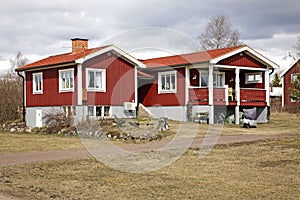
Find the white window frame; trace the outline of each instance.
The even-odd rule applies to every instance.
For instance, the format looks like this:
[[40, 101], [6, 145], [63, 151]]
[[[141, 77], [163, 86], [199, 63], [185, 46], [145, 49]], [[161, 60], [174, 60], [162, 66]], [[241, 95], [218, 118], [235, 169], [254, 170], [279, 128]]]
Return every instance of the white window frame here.
[[[262, 72], [252, 72], [250, 73], [245, 73], [245, 84], [261, 83], [262, 83], [263, 76]], [[253, 80], [250, 80], [249, 82], [249, 77], [252, 76], [253, 76]], [[260, 77], [259, 81], [257, 77], [259, 75]]]
[[[33, 79], [33, 94], [43, 94], [43, 73], [41, 72], [37, 73], [33, 73], [32, 75]], [[36, 77], [41, 77], [40, 89], [37, 90], [36, 87], [37, 89]]]
[[[225, 85], [225, 72], [214, 72], [213, 75], [213, 86], [216, 87], [224, 87]], [[200, 79], [199, 83], [200, 87], [204, 87], [202, 88], [208, 87], [208, 78], [207, 80], [207, 84], [206, 86], [202, 86], [202, 75], [205, 74], [208, 76], [208, 72], [204, 71], [202, 72], [200, 72], [199, 77], [199, 81]], [[221, 85], [217, 85], [216, 82], [215, 75], [217, 75], [220, 74], [222, 75], [222, 81]]]
[[[59, 70], [59, 92], [74, 92], [74, 86], [75, 80], [74, 82], [75, 77], [74, 76], [74, 68], [69, 68], [71, 69], [67, 69]], [[71, 72], [71, 76], [73, 77], [72, 80], [72, 87], [68, 88], [63, 88], [62, 73], [66, 73], [64, 72]]]
[[[158, 94], [169, 93], [176, 93], [177, 91], [177, 71], [169, 71], [165, 72], [159, 72], [158, 75]], [[170, 75], [170, 77], [173, 75], [175, 75], [175, 86], [173, 89], [170, 85], [170, 89], [163, 89], [162, 78], [162, 76], [167, 76], [165, 75]], [[170, 81], [171, 83], [171, 78]]]
[[[104, 69], [98, 69], [90, 68], [86, 68], [86, 87], [87, 91], [102, 92], [106, 92], [106, 70]], [[103, 87], [99, 88], [93, 87], [89, 87], [89, 72], [94, 72], [92, 73], [96, 74], [96, 72], [101, 72], [101, 86]]]

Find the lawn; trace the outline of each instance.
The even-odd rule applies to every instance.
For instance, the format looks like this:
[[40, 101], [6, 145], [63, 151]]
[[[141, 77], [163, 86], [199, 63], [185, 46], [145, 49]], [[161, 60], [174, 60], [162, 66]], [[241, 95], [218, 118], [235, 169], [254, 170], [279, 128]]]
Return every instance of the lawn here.
[[[16, 133], [0, 132], [0, 154], [14, 153], [19, 152], [30, 152], [45, 151], [54, 150], [73, 149], [84, 148], [79, 137], [71, 136], [64, 136], [44, 134], [22, 133]], [[229, 124], [225, 124], [222, 128], [222, 125], [220, 129], [222, 135], [247, 134], [274, 135], [278, 134], [293, 133], [299, 133], [300, 114], [275, 113], [271, 115], [271, 119], [269, 123], [265, 124], [258, 124], [258, 128], [253, 128], [249, 129], [241, 128], [241, 125]], [[190, 133], [185, 136], [190, 137], [191, 130], [196, 130], [197, 136], [204, 137], [207, 133], [208, 128], [212, 125], [202, 124], [198, 125], [194, 123], [182, 123], [174, 121], [170, 121], [170, 131], [163, 133], [167, 136], [162, 139], [167, 140], [171, 140], [177, 132], [180, 127], [184, 133]], [[116, 144], [121, 145], [125, 143], [122, 141], [115, 141]]]
[[199, 151], [195, 149], [190, 149], [179, 159], [169, 166], [156, 172], [137, 174], [127, 173], [114, 170], [92, 159], [69, 160], [40, 163], [25, 164], [0, 168], [0, 191], [30, 198], [43, 199], [300, 199], [300, 135], [287, 138], [240, 144], [216, 146], [211, 153], [203, 159], [199, 159]]

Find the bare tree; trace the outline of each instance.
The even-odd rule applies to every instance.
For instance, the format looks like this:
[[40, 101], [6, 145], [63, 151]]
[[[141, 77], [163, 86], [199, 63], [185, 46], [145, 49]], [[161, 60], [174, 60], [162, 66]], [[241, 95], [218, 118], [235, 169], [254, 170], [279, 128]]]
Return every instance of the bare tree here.
[[294, 48], [298, 57], [300, 57], [300, 36], [298, 36], [298, 41], [297, 42], [294, 46]]
[[20, 117], [20, 112], [22, 108], [22, 79], [16, 74], [14, 70], [19, 67], [28, 63], [28, 58], [24, 57], [19, 51], [14, 59], [10, 59], [11, 65], [11, 67], [9, 71], [5, 74], [0, 77], [0, 92], [1, 96], [0, 101], [0, 122], [6, 121], [9, 120], [14, 120]]
[[16, 58], [10, 59], [9, 59], [11, 66], [9, 72], [9, 73], [11, 76], [15, 76], [16, 78], [17, 74], [15, 73], [15, 69], [16, 69], [21, 66], [25, 65], [30, 61], [25, 57], [24, 57], [20, 51], [18, 51], [15, 57]]
[[238, 29], [234, 30], [233, 31], [232, 25], [229, 18], [223, 15], [219, 15], [214, 17], [210, 20], [206, 26], [205, 31], [199, 36], [200, 44], [203, 50], [207, 50], [216, 49], [235, 46], [241, 45], [243, 43], [240, 40], [240, 35]]

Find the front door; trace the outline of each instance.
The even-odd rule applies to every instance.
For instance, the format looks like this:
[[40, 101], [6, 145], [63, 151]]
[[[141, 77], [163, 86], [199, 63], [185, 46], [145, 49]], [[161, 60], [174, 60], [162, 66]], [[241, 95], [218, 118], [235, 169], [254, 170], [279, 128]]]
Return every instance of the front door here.
[[36, 112], [36, 127], [42, 127], [42, 110], [41, 109], [37, 109]]

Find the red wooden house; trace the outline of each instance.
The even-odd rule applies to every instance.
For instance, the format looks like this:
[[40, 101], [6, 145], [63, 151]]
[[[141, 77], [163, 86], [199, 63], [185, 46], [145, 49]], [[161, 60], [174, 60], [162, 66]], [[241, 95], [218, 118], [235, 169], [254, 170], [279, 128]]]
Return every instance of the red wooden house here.
[[282, 107], [292, 110], [299, 109], [300, 104], [299, 102], [295, 102], [291, 97], [291, 93], [290, 89], [294, 87], [292, 83], [292, 81], [297, 79], [297, 76], [300, 72], [300, 59], [296, 59], [285, 71], [282, 72], [280, 76], [282, 80], [283, 93], [282, 96]]
[[274, 63], [254, 50], [247, 46], [234, 47], [181, 55], [170, 56], [145, 60], [144, 63], [148, 67], [141, 71], [154, 77], [140, 77], [139, 81], [139, 102], [146, 106], [154, 116], [166, 116], [172, 119], [185, 121], [200, 113], [207, 112], [209, 117], [209, 123], [215, 123], [221, 115], [235, 115], [235, 123], [239, 123], [239, 116], [240, 112], [243, 108], [258, 107], [258, 122], [267, 122], [270, 104], [269, 93], [269, 76], [278, 65]]
[[57, 110], [63, 110], [67, 113], [72, 112], [75, 121], [79, 121], [87, 116], [102, 117], [115, 115], [119, 117], [135, 116], [135, 108], [137, 101], [137, 79], [138, 69], [145, 65], [120, 49], [112, 45], [92, 49], [88, 49], [88, 40], [76, 38], [72, 40], [72, 52], [48, 57], [39, 61], [20, 67], [16, 71], [25, 78], [25, 89], [24, 89], [26, 113], [26, 122], [28, 126], [44, 126], [43, 117], [45, 113]]

